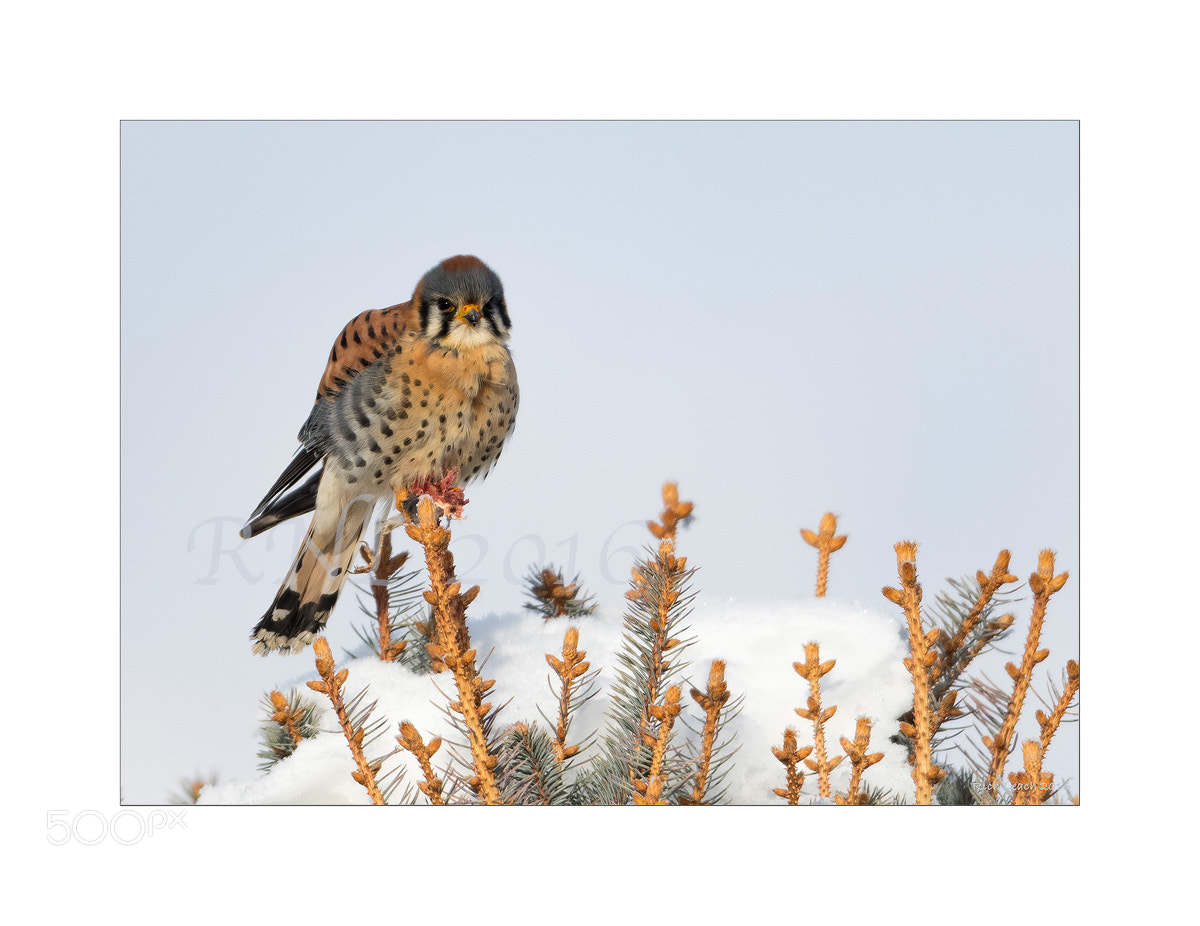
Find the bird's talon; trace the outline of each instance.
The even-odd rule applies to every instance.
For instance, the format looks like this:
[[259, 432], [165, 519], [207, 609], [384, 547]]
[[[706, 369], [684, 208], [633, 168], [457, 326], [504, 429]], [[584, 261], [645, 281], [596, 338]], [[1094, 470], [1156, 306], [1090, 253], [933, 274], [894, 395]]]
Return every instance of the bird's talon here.
[[416, 507], [418, 500], [427, 495], [435, 504], [435, 516], [439, 519], [444, 516], [452, 520], [463, 519], [463, 508], [468, 501], [462, 489], [455, 485], [459, 469], [457, 467], [449, 471], [440, 481], [425, 476], [408, 487], [397, 491], [397, 508], [405, 512], [409, 520], [415, 522], [417, 518]]

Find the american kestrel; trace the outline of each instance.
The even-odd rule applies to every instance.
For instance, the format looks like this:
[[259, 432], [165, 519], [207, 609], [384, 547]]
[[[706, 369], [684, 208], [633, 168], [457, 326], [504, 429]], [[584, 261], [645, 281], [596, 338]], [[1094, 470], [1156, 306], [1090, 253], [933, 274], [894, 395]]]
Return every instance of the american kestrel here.
[[252, 634], [253, 651], [264, 655], [273, 650], [298, 652], [311, 642], [327, 622], [368, 522], [379, 503], [408, 496], [413, 486], [459, 486], [488, 473], [514, 426], [519, 396], [514, 364], [507, 344], [511, 325], [500, 278], [476, 256], [455, 256], [441, 262], [422, 277], [409, 302], [360, 314], [346, 325], [331, 350], [312, 410], [299, 433], [300, 449], [241, 529], [241, 537], [250, 538], [292, 517], [313, 511], [312, 523], [284, 583]]

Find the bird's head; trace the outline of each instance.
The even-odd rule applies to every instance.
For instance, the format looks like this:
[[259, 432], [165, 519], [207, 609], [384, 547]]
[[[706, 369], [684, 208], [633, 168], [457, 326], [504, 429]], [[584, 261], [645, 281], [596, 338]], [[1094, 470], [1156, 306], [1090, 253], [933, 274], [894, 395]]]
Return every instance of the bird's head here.
[[421, 329], [435, 343], [450, 348], [480, 347], [490, 343], [507, 341], [511, 327], [500, 279], [486, 264], [474, 256], [454, 256], [443, 261], [422, 276], [412, 299], [418, 310]]

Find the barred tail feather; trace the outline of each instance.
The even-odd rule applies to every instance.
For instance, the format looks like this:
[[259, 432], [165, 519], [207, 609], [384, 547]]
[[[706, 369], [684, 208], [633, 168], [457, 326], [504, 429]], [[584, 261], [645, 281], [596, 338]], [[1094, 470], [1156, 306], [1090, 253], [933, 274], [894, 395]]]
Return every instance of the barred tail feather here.
[[332, 523], [318, 512], [284, 581], [273, 602], [251, 635], [253, 653], [265, 655], [274, 650], [297, 653], [309, 644], [324, 627], [337, 600], [374, 506], [360, 503], [349, 506], [342, 518]]

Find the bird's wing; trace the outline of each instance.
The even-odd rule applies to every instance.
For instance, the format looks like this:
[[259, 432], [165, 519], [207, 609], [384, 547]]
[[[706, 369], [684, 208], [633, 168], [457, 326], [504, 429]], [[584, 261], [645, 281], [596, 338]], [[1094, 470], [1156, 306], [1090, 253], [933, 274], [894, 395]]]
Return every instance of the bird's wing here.
[[[319, 385], [314, 408], [324, 402], [335, 400], [343, 387], [370, 366], [401, 338], [412, 315], [410, 302], [406, 302], [383, 309], [364, 312], [350, 321], [335, 340]], [[250, 515], [240, 533], [243, 538], [252, 537], [288, 519], [314, 510], [322, 471], [321, 464], [326, 449], [327, 437], [323, 432], [325, 417], [311, 412], [298, 436], [301, 446], [285, 469]], [[297, 488], [292, 488], [309, 472], [309, 478]]]
[[[249, 517], [239, 534], [244, 538], [250, 538], [288, 519], [314, 510], [318, 488], [322, 474], [321, 459], [312, 451], [303, 447], [298, 450], [291, 463]], [[293, 491], [288, 491], [311, 468], [311, 474], [306, 481]]]
[[413, 316], [411, 301], [383, 309], [364, 312], [350, 321], [335, 341], [318, 389], [318, 400], [336, 395], [343, 386], [383, 356], [384, 352], [400, 340]]

